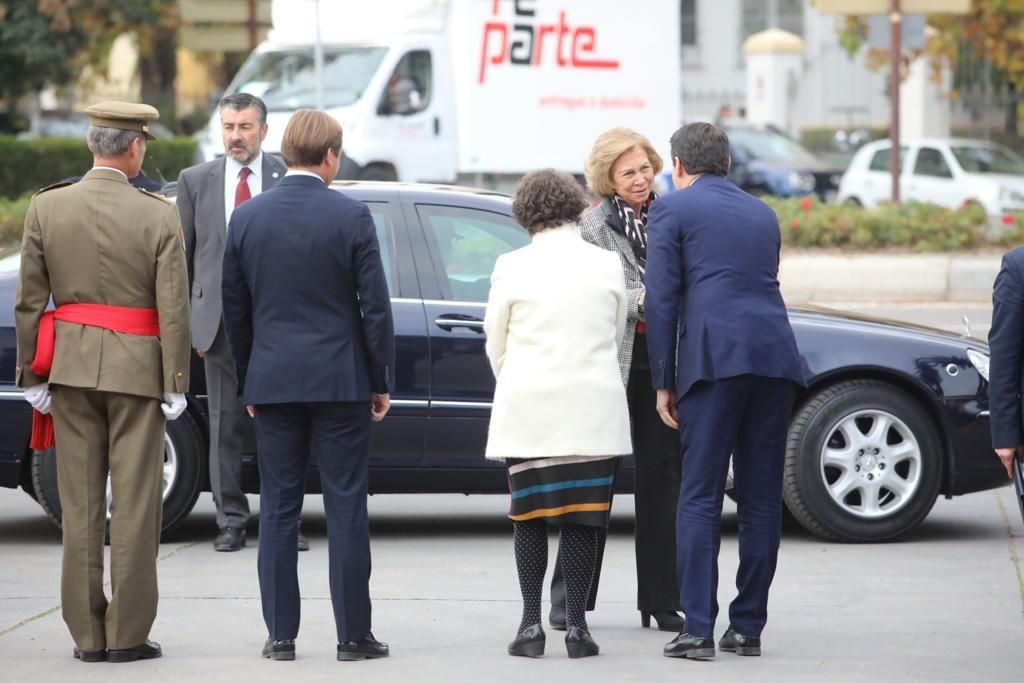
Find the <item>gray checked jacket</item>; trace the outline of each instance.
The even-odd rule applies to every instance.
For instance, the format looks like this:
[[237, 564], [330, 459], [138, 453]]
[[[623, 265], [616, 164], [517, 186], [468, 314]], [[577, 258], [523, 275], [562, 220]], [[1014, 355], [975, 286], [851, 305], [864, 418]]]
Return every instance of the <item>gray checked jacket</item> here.
[[582, 214], [580, 220], [580, 232], [584, 240], [599, 247], [617, 253], [623, 267], [627, 297], [627, 322], [624, 337], [618, 351], [618, 360], [623, 383], [627, 385], [632, 361], [634, 340], [636, 335], [636, 324], [644, 319], [638, 309], [638, 299], [644, 285], [632, 247], [624, 232], [619, 215], [611, 199], [605, 198], [597, 205], [586, 209]]

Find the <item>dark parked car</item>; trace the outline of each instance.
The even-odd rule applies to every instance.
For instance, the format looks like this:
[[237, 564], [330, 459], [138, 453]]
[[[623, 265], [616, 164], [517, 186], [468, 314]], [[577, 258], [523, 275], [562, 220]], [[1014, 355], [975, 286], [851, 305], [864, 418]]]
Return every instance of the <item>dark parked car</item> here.
[[[809, 307], [789, 309], [810, 384], [794, 410], [787, 451], [785, 501], [796, 520], [818, 535], [834, 540], [873, 541], [901, 536], [925, 518], [938, 495], [951, 496], [993, 488], [1006, 482], [1005, 472], [991, 450], [987, 413], [987, 347], [983, 342], [938, 331]], [[484, 352], [483, 315], [495, 258], [530, 241], [526, 232], [512, 220], [510, 198], [493, 193], [450, 187], [338, 182], [332, 187], [368, 204], [375, 220], [392, 295], [397, 339], [396, 383], [390, 415], [373, 433], [370, 486], [373, 493], [406, 492], [497, 493], [507, 491], [505, 469], [482, 458], [494, 383]], [[53, 452], [29, 452], [30, 411], [14, 385], [15, 347], [12, 313], [18, 259], [15, 254], [0, 265], [0, 361], [0, 486], [24, 488], [59, 524], [60, 512]], [[188, 411], [167, 427], [164, 478], [164, 526], [171, 529], [189, 513], [200, 491], [207, 490], [205, 391], [197, 358]], [[259, 490], [251, 437], [245, 467], [246, 490]], [[619, 482], [620, 491], [632, 488], [632, 468], [626, 464]], [[314, 468], [309, 477], [309, 491], [317, 492], [319, 481]]]
[[[739, 187], [756, 196], [797, 197], [815, 194], [823, 201], [831, 201], [835, 199], [844, 169], [831, 166], [822, 161], [794, 140], [775, 130], [748, 126], [729, 126], [724, 128], [729, 137], [732, 163], [728, 177]], [[658, 188], [660, 192], [673, 191], [670, 167], [658, 177]]]

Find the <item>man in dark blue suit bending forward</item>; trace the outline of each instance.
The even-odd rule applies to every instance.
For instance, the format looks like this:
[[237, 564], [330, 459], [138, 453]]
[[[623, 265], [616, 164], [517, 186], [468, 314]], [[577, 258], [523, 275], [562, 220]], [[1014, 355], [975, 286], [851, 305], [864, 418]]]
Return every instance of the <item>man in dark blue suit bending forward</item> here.
[[278, 660], [293, 660], [301, 610], [297, 572], [297, 533], [310, 451], [317, 453], [327, 519], [331, 593], [338, 638], [337, 659], [348, 660], [388, 656], [388, 647], [372, 637], [369, 589], [370, 553], [367, 500], [369, 432], [371, 421], [381, 421], [389, 409], [389, 388], [394, 355], [393, 323], [386, 280], [373, 221], [366, 206], [326, 187], [338, 172], [343, 131], [337, 121], [322, 112], [298, 110], [289, 121], [280, 147], [289, 172], [276, 186], [239, 206], [231, 216], [223, 265], [223, 306], [225, 326], [245, 404], [255, 421], [261, 488], [258, 570], [263, 612], [269, 636], [262, 656]]
[[780, 540], [783, 472], [786, 436], [795, 394], [803, 379], [802, 366], [777, 279], [780, 244], [779, 224], [773, 210], [726, 179], [730, 161], [727, 134], [707, 123], [695, 123], [683, 127], [671, 137], [674, 185], [681, 191], [661, 197], [650, 208], [645, 312], [652, 373], [659, 413], [667, 425], [680, 429], [684, 457], [677, 515], [677, 571], [686, 629], [665, 647], [665, 656], [700, 658], [715, 656], [713, 632], [718, 610], [717, 595], [721, 508], [729, 461], [732, 454], [739, 523], [738, 595], [729, 607], [730, 626], [720, 642], [721, 649], [744, 655], [760, 655], [760, 634], [766, 622], [768, 593], [775, 571]]

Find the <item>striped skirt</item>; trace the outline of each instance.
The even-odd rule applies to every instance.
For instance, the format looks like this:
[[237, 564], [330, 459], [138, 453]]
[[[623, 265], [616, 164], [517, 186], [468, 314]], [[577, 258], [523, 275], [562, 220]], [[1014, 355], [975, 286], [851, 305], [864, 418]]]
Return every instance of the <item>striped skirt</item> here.
[[599, 457], [571, 456], [539, 459], [507, 459], [509, 484], [511, 499], [509, 519], [516, 521], [543, 519], [553, 524], [576, 524], [588, 526], [607, 527], [619, 457]]

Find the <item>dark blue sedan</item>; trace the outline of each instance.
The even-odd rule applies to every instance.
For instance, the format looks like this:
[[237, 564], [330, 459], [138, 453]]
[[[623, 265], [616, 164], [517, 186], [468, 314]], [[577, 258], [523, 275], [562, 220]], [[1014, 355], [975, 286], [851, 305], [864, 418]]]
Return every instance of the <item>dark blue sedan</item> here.
[[[937, 331], [815, 308], [791, 307], [790, 314], [810, 385], [794, 409], [788, 444], [784, 495], [787, 507], [800, 523], [823, 538], [846, 541], [877, 541], [903, 536], [925, 517], [939, 495], [953, 496], [1005, 485], [1005, 472], [991, 450], [987, 413], [988, 347], [982, 342]], [[483, 458], [494, 381], [484, 353], [483, 317], [495, 258], [530, 241], [528, 235], [512, 218], [508, 196], [453, 187], [337, 182], [333, 188], [367, 204], [375, 220], [392, 295], [397, 341], [396, 385], [388, 418], [374, 429], [370, 485], [373, 493], [418, 492], [498, 493], [507, 491], [504, 468]], [[0, 263], [0, 339], [0, 486], [22, 489], [37, 499], [55, 523], [61, 521], [54, 452], [29, 451], [30, 409], [13, 383], [15, 362], [13, 304], [18, 262], [15, 254]], [[205, 392], [202, 369], [195, 366], [188, 412], [167, 426], [164, 477], [164, 528], [171, 529], [189, 513], [201, 491], [208, 490]], [[245, 465], [245, 490], [258, 492], [254, 440], [250, 434]], [[619, 478], [619, 490], [631, 490], [632, 469], [627, 465]], [[320, 491], [315, 467], [308, 478], [310, 492]]]

